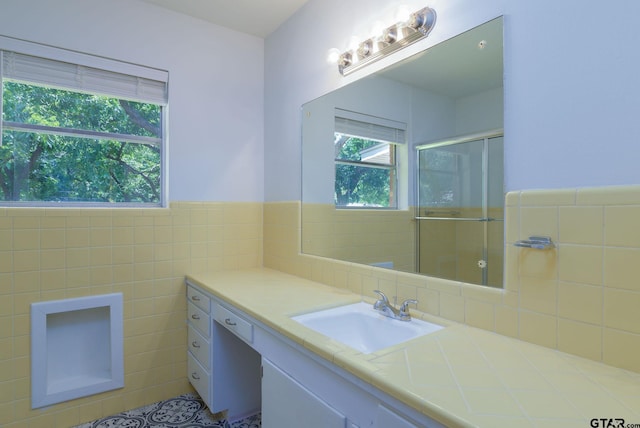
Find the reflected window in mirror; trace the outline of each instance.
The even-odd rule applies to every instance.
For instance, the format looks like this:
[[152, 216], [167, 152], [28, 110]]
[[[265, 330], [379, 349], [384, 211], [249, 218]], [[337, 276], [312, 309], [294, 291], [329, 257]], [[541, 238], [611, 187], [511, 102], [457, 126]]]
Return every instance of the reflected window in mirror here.
[[335, 190], [334, 199], [336, 208], [398, 209], [398, 184], [397, 151], [406, 143], [405, 136], [406, 124], [372, 116], [336, 109], [334, 141], [335, 173], [334, 186]]
[[336, 164], [335, 185], [335, 203], [338, 208], [397, 208], [395, 148], [392, 144], [335, 133]]

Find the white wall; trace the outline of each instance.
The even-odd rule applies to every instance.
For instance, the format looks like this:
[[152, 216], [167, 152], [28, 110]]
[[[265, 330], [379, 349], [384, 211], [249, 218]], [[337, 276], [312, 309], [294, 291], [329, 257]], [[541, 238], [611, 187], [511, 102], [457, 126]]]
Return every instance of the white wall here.
[[263, 149], [264, 87], [263, 70], [264, 40], [214, 25], [141, 2], [126, 0], [3, 0], [0, 4], [0, 34], [8, 36], [163, 69], [169, 71], [169, 136], [170, 168], [169, 199], [175, 201], [263, 201]]
[[[640, 119], [640, 86], [636, 82], [640, 69], [640, 57], [635, 41], [636, 18], [640, 13], [640, 2], [614, 0], [604, 5], [591, 0], [543, 0], [535, 2], [500, 0], [433, 0], [428, 3], [439, 13], [436, 26], [428, 38], [395, 55], [344, 78], [325, 59], [327, 50], [334, 47], [345, 51], [352, 35], [359, 35], [361, 41], [377, 19], [386, 24], [400, 2], [393, 0], [312, 0], [265, 41], [265, 197], [267, 201], [300, 199], [300, 106], [304, 103], [420, 50], [500, 15], [505, 15], [505, 183], [508, 190], [631, 184], [640, 182]], [[411, 11], [425, 6], [422, 1], [404, 1]]]

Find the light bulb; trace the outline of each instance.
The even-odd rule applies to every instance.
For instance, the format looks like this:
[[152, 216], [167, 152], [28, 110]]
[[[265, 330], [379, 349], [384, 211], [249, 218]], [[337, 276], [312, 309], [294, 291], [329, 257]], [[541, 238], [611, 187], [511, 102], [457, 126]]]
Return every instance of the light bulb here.
[[398, 9], [396, 13], [396, 22], [401, 22], [403, 23], [407, 21], [411, 15], [410, 11], [406, 5], [401, 5]]
[[339, 56], [339, 58], [338, 63], [340, 67], [347, 67], [353, 64], [354, 63], [353, 58], [354, 60], [354, 56], [350, 53], [352, 52], [346, 52]]
[[358, 48], [357, 53], [359, 58], [364, 58], [372, 54], [373, 50], [373, 42], [370, 38], [360, 44]]
[[327, 62], [331, 64], [336, 64], [338, 61], [340, 57], [340, 51], [336, 48], [330, 48], [327, 54]]
[[348, 49], [353, 51], [357, 51], [358, 48], [360, 43], [360, 38], [357, 36], [351, 36], [348, 47]]
[[379, 20], [374, 23], [371, 33], [371, 38], [376, 38], [380, 36], [383, 32], [385, 27], [384, 28], [383, 22]]

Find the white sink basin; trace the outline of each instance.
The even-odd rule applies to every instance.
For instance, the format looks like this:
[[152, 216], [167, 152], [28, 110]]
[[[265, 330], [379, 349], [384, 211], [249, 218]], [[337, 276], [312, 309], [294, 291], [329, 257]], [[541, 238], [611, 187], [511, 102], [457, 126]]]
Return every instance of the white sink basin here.
[[295, 316], [291, 318], [307, 327], [346, 345], [367, 354], [391, 346], [440, 330], [442, 326], [416, 319], [409, 321], [401, 321], [384, 316], [373, 309], [371, 304], [361, 302], [343, 306]]

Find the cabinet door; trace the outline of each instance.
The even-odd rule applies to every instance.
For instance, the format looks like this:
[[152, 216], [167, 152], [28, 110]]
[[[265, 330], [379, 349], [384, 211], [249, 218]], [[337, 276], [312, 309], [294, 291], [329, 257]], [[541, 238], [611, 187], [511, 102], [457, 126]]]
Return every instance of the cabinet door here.
[[313, 428], [344, 428], [346, 424], [346, 417], [338, 412], [266, 359], [263, 358], [262, 363], [263, 368], [262, 389], [262, 428], [298, 427]]
[[376, 427], [381, 428], [391, 427], [398, 428], [416, 428], [418, 427], [401, 416], [381, 405], [379, 405], [376, 413]]

